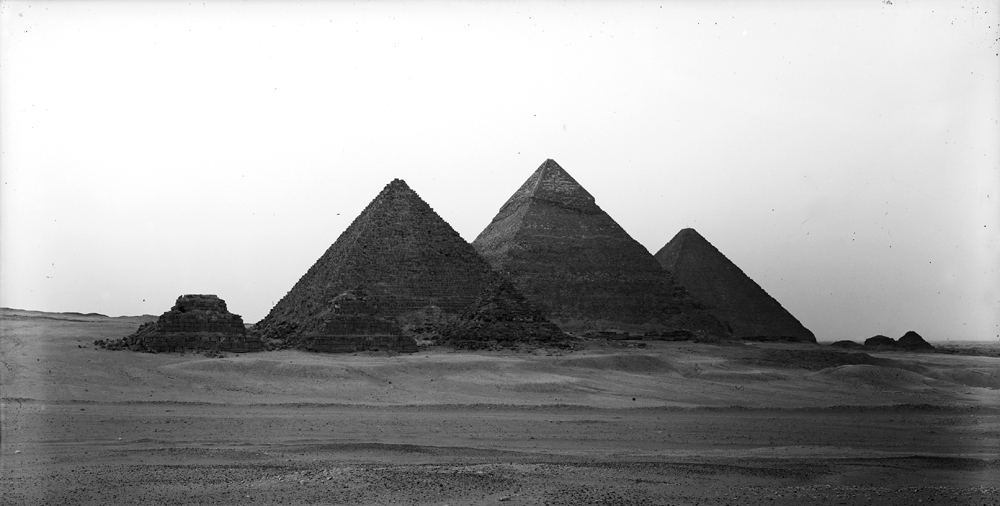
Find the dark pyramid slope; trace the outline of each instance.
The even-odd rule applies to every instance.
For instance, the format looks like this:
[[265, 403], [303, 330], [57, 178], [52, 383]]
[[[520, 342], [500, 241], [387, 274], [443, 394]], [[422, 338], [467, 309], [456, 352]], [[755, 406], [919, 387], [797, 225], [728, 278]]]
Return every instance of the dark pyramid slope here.
[[744, 339], [767, 340], [784, 340], [816, 342], [815, 336], [730, 260], [693, 229], [688, 228], [681, 231], [655, 255], [660, 264], [695, 297], [707, 306], [712, 313], [731, 328], [734, 337]]
[[595, 203], [594, 198], [553, 160], [546, 160], [501, 208], [498, 214], [473, 243], [474, 247], [530, 301], [534, 303], [565, 330], [603, 329], [616, 327], [628, 330], [685, 330], [725, 337], [727, 330], [671, 280], [648, 251], [631, 237]]
[[294, 286], [254, 328], [266, 338], [283, 339], [294, 345], [301, 345], [304, 335], [325, 335], [333, 323], [331, 319], [337, 312], [335, 298], [351, 290], [362, 292], [372, 301], [372, 309], [365, 313], [371, 318], [411, 319], [425, 313], [459, 315], [499, 278], [482, 257], [402, 180], [397, 179], [389, 183]]

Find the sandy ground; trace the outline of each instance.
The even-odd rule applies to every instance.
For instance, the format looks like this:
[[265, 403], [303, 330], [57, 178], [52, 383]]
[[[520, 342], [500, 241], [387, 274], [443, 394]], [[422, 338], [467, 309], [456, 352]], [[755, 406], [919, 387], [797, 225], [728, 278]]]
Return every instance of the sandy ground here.
[[2, 426], [0, 448], [0, 493], [4, 504], [500, 504], [920, 504], [1000, 504], [1000, 358], [910, 353], [849, 354], [820, 345], [591, 342], [584, 350], [567, 353], [459, 353], [434, 349], [411, 355], [326, 355], [288, 351], [209, 358], [195, 354], [148, 354], [95, 349], [93, 340], [130, 334], [143, 319], [5, 311], [0, 326], [2, 361]]

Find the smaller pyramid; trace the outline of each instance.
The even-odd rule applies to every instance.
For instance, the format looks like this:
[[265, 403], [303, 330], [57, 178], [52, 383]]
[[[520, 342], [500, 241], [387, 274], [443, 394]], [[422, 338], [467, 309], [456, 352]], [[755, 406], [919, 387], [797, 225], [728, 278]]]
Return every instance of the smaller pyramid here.
[[778, 340], [816, 342], [815, 336], [763, 289], [695, 230], [686, 227], [654, 255], [664, 269], [671, 273], [676, 281], [705, 305], [712, 314], [729, 326], [735, 338], [751, 340]]
[[862, 349], [863, 345], [857, 342], [850, 340], [841, 340], [830, 344], [830, 346], [839, 348], [852, 349]]
[[898, 339], [896, 343], [898, 347], [911, 351], [922, 350], [934, 350], [933, 346], [925, 340], [917, 333], [913, 331], [908, 331], [903, 336]]
[[519, 293], [509, 281], [498, 277], [484, 292], [459, 318], [450, 322], [441, 329], [438, 344], [446, 344], [462, 349], [472, 349], [519, 348], [524, 345], [558, 347], [563, 348], [571, 346], [573, 339], [548, 320], [540, 311]]
[[882, 347], [896, 347], [896, 341], [889, 337], [882, 335], [877, 335], [864, 340], [864, 346], [869, 348]]
[[136, 332], [119, 340], [98, 341], [94, 343], [108, 349], [117, 349], [128, 348], [134, 351], [167, 352], [190, 350], [199, 350], [245, 352], [259, 351], [263, 348], [260, 341], [255, 335], [248, 335], [241, 316], [229, 312], [225, 301], [215, 295], [200, 295], [190, 294], [179, 296], [171, 310], [162, 314], [156, 321], [142, 324]]
[[361, 286], [334, 297], [330, 308], [317, 317], [324, 322], [316, 332], [307, 333], [303, 336], [304, 348], [311, 351], [328, 352], [383, 351], [410, 352], [417, 351], [416, 343], [412, 338], [402, 336], [402, 331], [395, 319], [380, 316], [380, 304], [377, 298], [366, 294]]

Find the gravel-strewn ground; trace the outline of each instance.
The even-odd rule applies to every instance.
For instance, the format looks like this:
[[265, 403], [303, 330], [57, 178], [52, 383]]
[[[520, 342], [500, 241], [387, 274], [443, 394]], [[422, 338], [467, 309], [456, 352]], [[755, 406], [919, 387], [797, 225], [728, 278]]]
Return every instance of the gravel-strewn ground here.
[[7, 406], [1, 487], [5, 504], [704, 504], [999, 504], [1000, 410], [968, 409], [945, 410], [922, 407], [793, 410], [605, 409], [582, 407], [454, 406], [244, 406], [164, 403], [122, 404], [45, 403], [25, 400]]
[[442, 348], [411, 355], [327, 355], [288, 351], [210, 358], [196, 354], [149, 354], [93, 349], [92, 341], [131, 334], [142, 319], [0, 311], [0, 504], [688, 504], [692, 505], [797, 504], [1000, 504], [1000, 358], [934, 354], [878, 353], [866, 360], [818, 345], [591, 342], [580, 351], [539, 350], [535, 353], [454, 353]]

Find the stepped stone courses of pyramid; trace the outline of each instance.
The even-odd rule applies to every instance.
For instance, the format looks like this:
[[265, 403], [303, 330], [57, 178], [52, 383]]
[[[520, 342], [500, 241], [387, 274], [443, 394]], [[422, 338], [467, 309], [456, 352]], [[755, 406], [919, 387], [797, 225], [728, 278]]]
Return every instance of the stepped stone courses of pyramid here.
[[448, 344], [463, 349], [518, 348], [524, 345], [568, 347], [572, 339], [544, 317], [543, 313], [524, 298], [507, 280], [497, 277], [486, 291], [459, 318], [448, 323], [440, 329], [439, 344]]
[[593, 197], [553, 160], [546, 160], [506, 202], [492, 221], [473, 242], [473, 246], [528, 299], [565, 330], [599, 330], [603, 328], [626, 328], [631, 330], [692, 331], [701, 335], [727, 336], [729, 332], [669, 277], [646, 249], [632, 238], [597, 205]]
[[324, 322], [318, 332], [306, 333], [302, 336], [306, 350], [326, 352], [386, 351], [407, 352], [417, 352], [416, 342], [411, 338], [402, 336], [402, 331], [394, 319], [379, 316], [380, 304], [376, 298], [368, 295], [359, 287], [334, 297], [332, 306], [317, 317]]
[[695, 230], [689, 228], [679, 231], [655, 256], [661, 265], [673, 275], [674, 279], [705, 305], [709, 311], [730, 328], [734, 338], [753, 340], [778, 340], [816, 342], [815, 336], [763, 289]]
[[[362, 321], [330, 310], [343, 301], [336, 298], [351, 289], [362, 290], [371, 306], [363, 311], [368, 322], [374, 317], [396, 322], [405, 321], [412, 327], [424, 315], [460, 315], [485, 292], [498, 277], [482, 257], [402, 180], [396, 179], [387, 185], [296, 284], [254, 328], [265, 338], [282, 340], [295, 346], [310, 345], [321, 351], [342, 351], [330, 336], [346, 336], [360, 328], [346, 329]], [[323, 344], [316, 340], [318, 336], [327, 336]], [[413, 351], [408, 343], [404, 343], [405, 351]]]
[[255, 336], [247, 334], [244, 324], [240, 315], [229, 313], [225, 301], [214, 295], [189, 295], [180, 295], [171, 310], [162, 314], [157, 321], [142, 324], [135, 333], [120, 340], [98, 343], [106, 348], [117, 349], [127, 347], [135, 351], [169, 352], [188, 350], [204, 350], [242, 352], [260, 351], [262, 347], [260, 340]]

